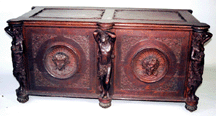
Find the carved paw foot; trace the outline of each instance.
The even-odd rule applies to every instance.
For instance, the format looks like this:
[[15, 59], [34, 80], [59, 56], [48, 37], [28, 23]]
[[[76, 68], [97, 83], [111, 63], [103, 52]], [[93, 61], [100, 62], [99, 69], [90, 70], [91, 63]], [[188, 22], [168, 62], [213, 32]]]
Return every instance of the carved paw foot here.
[[29, 99], [29, 95], [27, 94], [26, 93], [23, 89], [18, 88], [16, 91], [17, 95], [17, 101], [21, 102], [19, 103], [24, 103], [28, 101]]
[[109, 98], [99, 98], [99, 105], [103, 108], [109, 108], [111, 105], [111, 99]]
[[186, 103], [185, 107], [186, 109], [192, 112], [196, 110], [197, 110], [197, 105], [193, 106], [187, 105]]
[[192, 112], [198, 109], [197, 108], [199, 98], [195, 95], [193, 97], [189, 97], [187, 98], [185, 108], [190, 111]]
[[19, 103], [24, 103], [28, 101], [29, 100], [29, 96], [28, 95], [26, 96], [22, 97], [24, 96], [20, 97], [21, 96], [17, 97], [17, 101], [21, 102]]

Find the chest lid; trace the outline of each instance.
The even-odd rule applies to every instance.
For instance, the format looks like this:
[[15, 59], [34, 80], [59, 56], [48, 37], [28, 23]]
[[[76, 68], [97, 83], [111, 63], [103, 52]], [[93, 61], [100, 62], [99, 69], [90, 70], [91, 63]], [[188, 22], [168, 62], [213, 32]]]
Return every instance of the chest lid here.
[[172, 9], [154, 9], [132, 8], [108, 8], [86, 7], [33, 7], [32, 10], [25, 14], [15, 19], [9, 20], [8, 22], [10, 23], [19, 21], [24, 22], [29, 25], [34, 25], [38, 23], [42, 24], [41, 22], [47, 21], [52, 22], [59, 22], [56, 24], [62, 24], [66, 22], [75, 23], [87, 23], [90, 25], [97, 25], [97, 23], [112, 23], [116, 26], [126, 25], [127, 26], [137, 26], [137, 24], [160, 25], [168, 25], [189, 26], [208, 26], [207, 24], [201, 23], [192, 15], [192, 10]]

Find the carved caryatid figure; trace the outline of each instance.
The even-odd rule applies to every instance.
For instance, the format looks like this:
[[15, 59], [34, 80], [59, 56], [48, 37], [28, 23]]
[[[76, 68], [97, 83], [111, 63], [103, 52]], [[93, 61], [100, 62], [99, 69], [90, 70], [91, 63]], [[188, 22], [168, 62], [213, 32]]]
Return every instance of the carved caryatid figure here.
[[109, 91], [108, 93], [110, 86], [110, 82], [112, 66], [112, 55], [115, 39], [115, 34], [111, 32], [105, 31], [98, 29], [100, 30], [96, 30], [93, 34], [96, 42], [97, 42], [99, 50], [98, 53], [98, 76], [100, 80], [101, 98], [105, 99], [109, 99]]
[[195, 95], [195, 93], [197, 89], [200, 85], [202, 82], [202, 78], [204, 63], [204, 43], [209, 40], [212, 36], [212, 34], [208, 32], [204, 32], [200, 31], [202, 32], [194, 32], [193, 35], [192, 42], [191, 59], [189, 67], [188, 85], [187, 86], [187, 93], [186, 108], [191, 111], [193, 111], [197, 109], [197, 106], [199, 98]]
[[23, 103], [29, 100], [28, 94], [26, 94], [27, 83], [26, 80], [26, 74], [24, 65], [25, 63], [24, 59], [24, 55], [23, 50], [24, 52], [23, 41], [24, 41], [22, 33], [22, 27], [19, 25], [12, 25], [14, 26], [9, 26], [5, 28], [5, 30], [12, 38], [13, 39], [12, 44], [11, 50], [12, 52], [13, 72], [13, 74], [16, 78], [20, 85], [20, 87], [16, 90], [17, 98], [18, 101]]

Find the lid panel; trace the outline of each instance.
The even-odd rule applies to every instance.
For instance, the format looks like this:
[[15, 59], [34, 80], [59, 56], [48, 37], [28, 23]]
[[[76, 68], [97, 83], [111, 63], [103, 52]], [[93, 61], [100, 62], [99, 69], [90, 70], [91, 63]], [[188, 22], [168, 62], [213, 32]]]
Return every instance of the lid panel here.
[[48, 8], [44, 9], [30, 17], [33, 18], [45, 18], [62, 19], [101, 19], [104, 12], [104, 10], [90, 9], [57, 9], [51, 8]]
[[187, 21], [177, 12], [173, 11], [166, 11], [150, 10], [116, 10], [114, 17], [114, 19], [119, 20], [141, 20], [145, 21], [143, 20], [150, 21], [161, 21], [178, 22], [183, 22]]

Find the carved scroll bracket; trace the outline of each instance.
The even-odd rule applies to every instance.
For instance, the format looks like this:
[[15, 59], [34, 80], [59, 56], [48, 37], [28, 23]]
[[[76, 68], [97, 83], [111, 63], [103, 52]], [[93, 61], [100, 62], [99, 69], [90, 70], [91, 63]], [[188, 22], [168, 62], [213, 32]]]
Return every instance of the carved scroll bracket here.
[[202, 82], [202, 77], [204, 65], [204, 46], [205, 42], [207, 42], [212, 36], [212, 34], [208, 32], [208, 28], [210, 27], [194, 27], [194, 29], [192, 37], [191, 54], [189, 66], [189, 70], [187, 82], [186, 97], [186, 106], [184, 107], [190, 111], [195, 111], [197, 108], [198, 101], [199, 99], [195, 94], [195, 93], [197, 89], [200, 85]]
[[24, 52], [23, 41], [24, 41], [22, 33], [22, 24], [20, 23], [18, 24], [9, 25], [9, 26], [5, 28], [5, 31], [11, 36], [13, 40], [12, 41], [12, 45], [11, 49], [12, 53], [13, 71], [13, 74], [17, 80], [19, 82], [20, 86], [16, 91], [18, 99], [17, 97], [17, 99], [18, 101], [23, 103], [29, 100], [28, 95], [26, 89], [27, 88], [26, 73], [24, 63], [25, 63], [24, 59], [24, 55], [23, 50]]
[[117, 36], [113, 33], [109, 31], [103, 30], [106, 29], [111, 29], [109, 28], [108, 28], [110, 25], [107, 27], [106, 25], [103, 29], [99, 29], [97, 30], [93, 33], [96, 43], [97, 41], [98, 49], [98, 65], [97, 70], [98, 68], [97, 74], [98, 72], [97, 76], [99, 77], [100, 85], [99, 89], [100, 87], [101, 94], [99, 98], [99, 105], [104, 108], [107, 108], [111, 106], [111, 99], [109, 95], [110, 84], [110, 80], [112, 72], [112, 59], [114, 55], [113, 54], [113, 50], [116, 37]]

